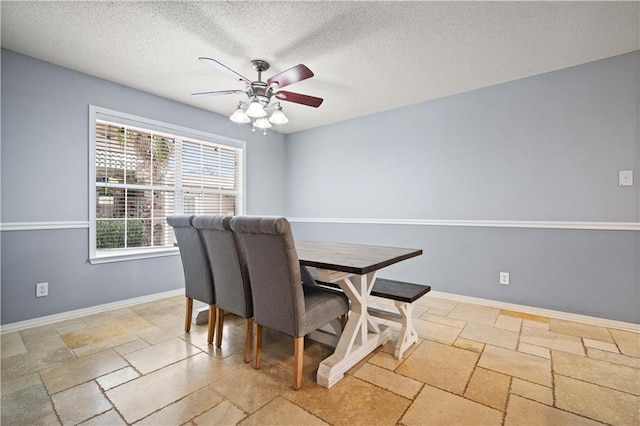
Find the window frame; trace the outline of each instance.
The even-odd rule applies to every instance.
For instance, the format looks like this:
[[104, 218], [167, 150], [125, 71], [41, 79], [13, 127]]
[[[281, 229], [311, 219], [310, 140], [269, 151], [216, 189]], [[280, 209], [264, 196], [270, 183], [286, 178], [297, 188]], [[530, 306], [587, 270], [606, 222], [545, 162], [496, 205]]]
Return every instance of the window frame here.
[[[97, 119], [108, 119], [116, 123], [144, 128], [153, 131], [172, 134], [179, 138], [195, 139], [197, 141], [208, 142], [240, 150], [242, 158], [239, 180], [241, 186], [240, 203], [240, 210], [237, 214], [243, 214], [246, 210], [246, 142], [244, 141], [205, 132], [105, 108], [89, 104], [89, 243], [89, 259], [90, 264], [96, 264], [179, 255], [178, 247], [150, 247], [102, 250], [97, 250], [96, 223], [96, 123]], [[175, 201], [176, 208], [183, 203]]]

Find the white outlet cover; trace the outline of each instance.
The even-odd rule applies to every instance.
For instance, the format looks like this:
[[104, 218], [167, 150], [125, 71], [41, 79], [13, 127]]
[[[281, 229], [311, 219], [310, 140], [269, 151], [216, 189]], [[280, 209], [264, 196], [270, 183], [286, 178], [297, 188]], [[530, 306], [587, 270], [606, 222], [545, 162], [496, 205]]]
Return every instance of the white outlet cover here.
[[624, 186], [633, 186], [633, 170], [622, 170], [620, 171], [619, 172], [619, 186], [623, 187]]
[[509, 273], [505, 272], [500, 272], [499, 277], [499, 283], [503, 285], [509, 285]]
[[48, 296], [48, 283], [44, 282], [46, 283], [37, 283], [36, 286], [36, 297], [43, 297]]

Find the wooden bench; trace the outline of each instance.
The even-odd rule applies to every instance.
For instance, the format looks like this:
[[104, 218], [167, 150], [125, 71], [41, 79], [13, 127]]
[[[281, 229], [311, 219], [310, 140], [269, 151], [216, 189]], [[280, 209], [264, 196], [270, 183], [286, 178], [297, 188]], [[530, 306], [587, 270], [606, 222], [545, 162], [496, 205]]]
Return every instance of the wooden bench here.
[[[394, 321], [401, 322], [402, 326], [398, 340], [395, 347], [394, 356], [399, 359], [401, 359], [405, 350], [419, 339], [412, 323], [412, 319], [413, 303], [431, 290], [430, 286], [422, 285], [400, 281], [391, 280], [377, 277], [370, 295], [393, 300], [396, 307], [400, 313], [391, 312], [375, 308], [368, 308], [367, 311], [374, 316]], [[337, 283], [330, 282], [318, 281], [314, 270], [310, 268], [301, 267], [303, 282], [310, 284], [316, 284], [334, 288], [340, 288]]]

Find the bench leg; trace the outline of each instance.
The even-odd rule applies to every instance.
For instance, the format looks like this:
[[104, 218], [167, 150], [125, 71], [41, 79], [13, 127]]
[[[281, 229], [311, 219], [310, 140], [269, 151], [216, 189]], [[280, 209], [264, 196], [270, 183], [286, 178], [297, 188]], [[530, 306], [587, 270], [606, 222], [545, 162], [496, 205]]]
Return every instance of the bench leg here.
[[412, 324], [412, 318], [413, 304], [395, 301], [395, 305], [399, 312], [402, 318], [402, 326], [396, 346], [394, 355], [397, 359], [401, 359], [405, 350], [410, 346], [418, 341], [418, 336]]

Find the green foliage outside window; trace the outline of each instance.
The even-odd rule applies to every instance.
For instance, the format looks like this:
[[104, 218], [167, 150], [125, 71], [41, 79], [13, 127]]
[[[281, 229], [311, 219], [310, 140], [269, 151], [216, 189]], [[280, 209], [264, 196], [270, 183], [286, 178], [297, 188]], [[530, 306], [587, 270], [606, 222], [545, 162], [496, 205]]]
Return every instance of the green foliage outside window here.
[[[121, 248], [125, 247], [125, 221], [104, 221], [98, 220], [96, 223], [96, 245], [98, 249]], [[144, 232], [143, 220], [132, 220], [127, 220], [127, 242], [126, 247], [139, 247], [143, 246]]]

